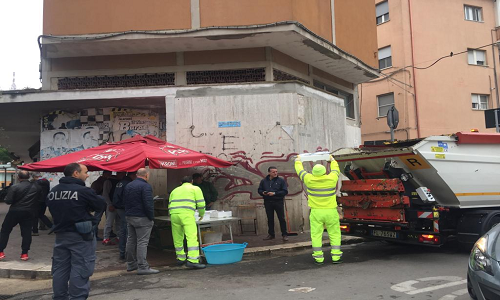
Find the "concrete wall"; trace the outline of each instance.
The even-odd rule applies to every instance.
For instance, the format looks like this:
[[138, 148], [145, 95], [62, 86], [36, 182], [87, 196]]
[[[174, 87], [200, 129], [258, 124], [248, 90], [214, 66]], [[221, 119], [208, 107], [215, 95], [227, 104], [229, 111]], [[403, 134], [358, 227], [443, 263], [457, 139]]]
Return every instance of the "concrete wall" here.
[[306, 1], [294, 0], [241, 0], [237, 1], [231, 0], [200, 0], [201, 27], [241, 25], [266, 24], [282, 21], [298, 21], [320, 36], [332, 42], [332, 34], [331, 17], [330, 0], [310, 0]]
[[43, 33], [55, 35], [85, 34], [119, 32], [134, 30], [187, 29], [191, 27], [191, 23], [190, 0], [108, 0], [104, 1], [96, 0], [74, 0], [70, 1], [60, 0], [44, 0], [43, 19]]
[[[267, 233], [267, 225], [263, 201], [257, 191], [259, 183], [267, 174], [267, 167], [278, 166], [279, 174], [285, 178], [289, 187], [289, 194], [286, 198], [291, 230], [296, 231], [308, 228], [308, 214], [307, 201], [302, 191], [302, 186], [294, 170], [293, 163], [293, 156], [298, 153], [337, 149], [348, 145], [348, 134], [351, 139], [356, 135], [360, 139], [359, 132], [346, 124], [343, 100], [331, 95], [295, 84], [280, 84], [271, 92], [258, 92], [229, 86], [224, 90], [216, 90], [209, 87], [179, 90], [175, 98], [167, 100], [167, 140], [218, 157], [238, 163], [235, 167], [220, 170], [200, 169], [215, 185], [220, 195], [216, 209], [232, 210], [235, 215], [243, 215], [247, 217], [255, 213], [257, 218], [259, 234]], [[241, 121], [241, 127], [220, 128], [217, 123], [223, 121]], [[254, 211], [241, 205], [258, 205]], [[169, 124], [175, 124], [175, 130], [168, 130]], [[174, 181], [169, 191], [179, 184]], [[177, 177], [190, 171], [183, 171], [173, 178]], [[168, 114], [173, 107], [175, 114]], [[279, 232], [278, 222], [275, 229]]]
[[358, 0], [354, 1], [336, 0], [334, 2], [335, 19], [334, 17], [336, 45], [342, 49], [352, 54], [372, 67], [378, 67], [377, 50], [377, 36], [375, 17], [375, 6], [373, 0]]
[[[484, 111], [472, 110], [471, 99], [472, 93], [489, 95], [489, 108], [497, 107], [494, 87], [493, 58], [499, 66], [498, 49], [494, 58], [491, 46], [483, 48], [487, 56], [487, 66], [468, 65], [467, 53], [444, 59], [428, 69], [414, 71], [410, 66], [427, 67], [439, 58], [448, 55], [452, 52], [457, 53], [491, 43], [491, 30], [496, 26], [495, 19], [494, 2], [486, 0], [469, 0], [411, 1], [412, 36], [410, 30], [410, 13], [408, 1], [389, 0], [390, 21], [377, 26], [379, 49], [391, 44], [393, 67], [381, 71], [391, 77], [390, 81], [383, 77], [371, 83], [364, 83], [359, 87], [362, 100], [361, 116], [363, 140], [390, 139], [385, 117], [377, 119], [377, 95], [394, 92], [395, 103], [400, 115], [399, 131], [395, 135], [397, 139], [417, 138], [417, 115], [415, 103], [418, 107], [418, 124], [420, 128], [420, 137], [453, 133], [459, 131], [468, 131], [474, 127], [483, 132], [494, 132], [494, 129], [485, 129]], [[472, 22], [464, 19], [464, 4], [483, 8], [483, 22]], [[413, 36], [413, 60], [412, 57], [412, 38]]]

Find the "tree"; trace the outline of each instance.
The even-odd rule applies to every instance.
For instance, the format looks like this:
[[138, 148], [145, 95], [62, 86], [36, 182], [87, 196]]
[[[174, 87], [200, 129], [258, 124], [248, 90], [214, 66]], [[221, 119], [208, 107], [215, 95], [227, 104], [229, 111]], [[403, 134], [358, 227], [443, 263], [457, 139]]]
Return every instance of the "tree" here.
[[13, 159], [8, 150], [2, 147], [0, 147], [0, 162], [1, 164], [5, 164], [9, 162], [12, 162]]

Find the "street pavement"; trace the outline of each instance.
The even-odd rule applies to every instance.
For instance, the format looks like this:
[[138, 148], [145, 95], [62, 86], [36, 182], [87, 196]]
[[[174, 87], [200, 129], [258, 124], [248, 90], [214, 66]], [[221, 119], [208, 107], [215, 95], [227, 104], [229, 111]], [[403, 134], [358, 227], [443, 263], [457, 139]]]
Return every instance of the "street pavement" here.
[[[189, 270], [177, 267], [163, 267], [161, 273], [149, 276], [121, 273], [113, 277], [99, 279], [94, 276], [92, 280], [91, 299], [247, 299], [257, 299], [265, 297], [271, 299], [350, 299], [354, 300], [385, 299], [412, 299], [461, 300], [470, 299], [466, 291], [466, 276], [468, 253], [461, 252], [452, 244], [444, 248], [433, 248], [383, 243], [372, 241], [343, 246], [344, 256], [344, 264], [332, 265], [328, 257], [324, 266], [316, 266], [312, 261], [310, 250], [287, 252], [256, 256], [246, 256], [242, 262], [229, 265], [210, 265], [206, 270]], [[51, 299], [50, 280], [33, 281], [10, 279], [0, 279], [0, 289], [5, 289], [5, 280], [10, 280], [11, 284], [23, 283], [40, 290], [17, 295], [11, 299]]]

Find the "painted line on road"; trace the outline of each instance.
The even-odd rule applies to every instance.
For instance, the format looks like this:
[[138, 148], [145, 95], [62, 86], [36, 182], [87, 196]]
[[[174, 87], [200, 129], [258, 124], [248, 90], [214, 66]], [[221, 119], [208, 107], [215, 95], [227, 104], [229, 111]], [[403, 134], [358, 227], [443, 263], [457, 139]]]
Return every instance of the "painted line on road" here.
[[455, 286], [468, 283], [467, 282], [467, 280], [463, 280], [459, 281], [451, 282], [448, 283], [435, 286], [414, 290], [415, 291], [406, 292], [406, 294], [411, 295], [432, 291], [444, 288]]
[[[409, 295], [413, 295], [417, 294], [436, 290], [453, 286], [460, 285], [466, 283], [466, 280], [461, 277], [455, 276], [435, 276], [431, 277], [419, 278], [415, 280], [410, 280], [391, 286], [392, 290], [408, 294]], [[413, 285], [424, 282], [442, 282], [444, 281], [449, 283], [441, 284], [424, 288], [417, 288]]]
[[459, 296], [460, 296], [464, 295], [468, 293], [468, 291], [467, 289], [464, 289], [453, 292], [452, 294], [446, 295], [440, 298], [439, 300], [452, 300]]

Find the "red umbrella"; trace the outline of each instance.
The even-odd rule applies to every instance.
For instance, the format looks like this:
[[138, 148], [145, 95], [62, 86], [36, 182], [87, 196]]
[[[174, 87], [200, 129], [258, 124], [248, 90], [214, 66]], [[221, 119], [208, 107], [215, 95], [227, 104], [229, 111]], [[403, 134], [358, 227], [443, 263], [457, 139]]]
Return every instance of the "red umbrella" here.
[[33, 171], [56, 172], [62, 172], [69, 163], [77, 162], [87, 166], [90, 171], [106, 170], [119, 172], [134, 171], [147, 165], [153, 169], [179, 169], [200, 166], [210, 166], [222, 168], [234, 165], [227, 161], [205, 154], [165, 142], [151, 135], [145, 136], [136, 135], [132, 138], [120, 142], [110, 143], [38, 162], [25, 165], [18, 167], [21, 169]]

